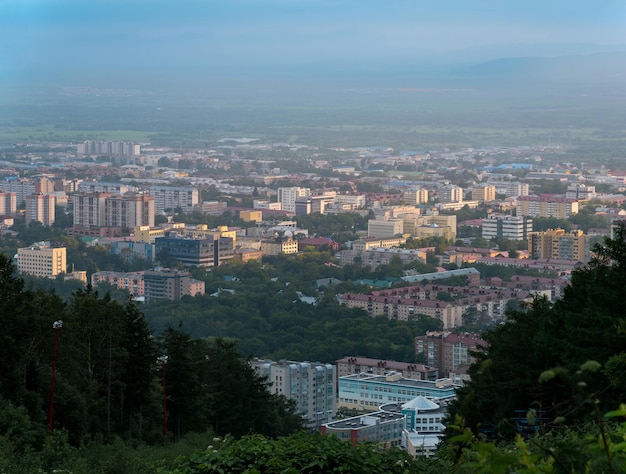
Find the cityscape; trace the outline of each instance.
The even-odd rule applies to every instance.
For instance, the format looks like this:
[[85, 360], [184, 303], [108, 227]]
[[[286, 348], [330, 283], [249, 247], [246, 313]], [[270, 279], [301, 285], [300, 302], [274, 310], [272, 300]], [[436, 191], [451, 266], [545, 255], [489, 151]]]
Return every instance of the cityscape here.
[[626, 272], [625, 9], [621, 2], [540, 3], [419, 5], [404, 1], [385, 6], [376, 2], [189, 1], [179, 8], [165, 1], [93, 2], [34, 0], [0, 7], [0, 39], [15, 38], [15, 51], [0, 52], [0, 208], [0, 358], [7, 368], [0, 377], [0, 470], [8, 472], [136, 473], [291, 472], [417, 473], [430, 472], [623, 472], [626, 468], [626, 354]]

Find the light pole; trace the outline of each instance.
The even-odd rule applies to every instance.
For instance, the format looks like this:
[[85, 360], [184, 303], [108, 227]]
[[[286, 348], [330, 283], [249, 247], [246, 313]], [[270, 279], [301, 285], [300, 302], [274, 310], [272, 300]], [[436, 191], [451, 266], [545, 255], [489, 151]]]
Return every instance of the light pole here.
[[52, 366], [51, 386], [50, 393], [50, 398], [48, 420], [48, 436], [50, 436], [52, 432], [53, 414], [54, 393], [55, 389], [55, 385], [56, 367], [59, 333], [63, 323], [62, 320], [58, 320], [53, 323], [54, 335], [54, 344]]
[[157, 358], [160, 364], [162, 373], [162, 383], [163, 405], [163, 431], [164, 441], [167, 442], [167, 405], [166, 401], [167, 397], [166, 388], [166, 369], [168, 358], [168, 356], [164, 355]]

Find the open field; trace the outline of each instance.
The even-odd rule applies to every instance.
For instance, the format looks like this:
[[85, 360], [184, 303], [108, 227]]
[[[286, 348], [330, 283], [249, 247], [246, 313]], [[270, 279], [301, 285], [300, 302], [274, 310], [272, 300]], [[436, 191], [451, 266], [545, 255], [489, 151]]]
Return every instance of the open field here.
[[20, 141], [80, 141], [91, 139], [128, 140], [175, 147], [218, 146], [220, 138], [253, 136], [267, 142], [283, 142], [327, 147], [384, 146], [400, 150], [423, 150], [444, 148], [535, 145], [564, 145], [578, 158], [593, 159], [626, 159], [626, 95], [600, 89], [591, 91], [550, 89], [468, 87], [434, 88], [368, 87], [342, 83], [293, 88], [275, 86], [265, 89], [239, 85], [227, 91], [207, 88], [180, 92], [161, 90], [135, 96], [71, 96], [52, 91], [13, 95], [0, 101], [0, 142], [13, 143]]
[[49, 125], [47, 126], [26, 126], [18, 127], [0, 126], [0, 141], [5, 142], [36, 141], [61, 142], [79, 142], [87, 140], [104, 140], [123, 141], [150, 142], [150, 137], [155, 134], [142, 131], [130, 130], [65, 130]]

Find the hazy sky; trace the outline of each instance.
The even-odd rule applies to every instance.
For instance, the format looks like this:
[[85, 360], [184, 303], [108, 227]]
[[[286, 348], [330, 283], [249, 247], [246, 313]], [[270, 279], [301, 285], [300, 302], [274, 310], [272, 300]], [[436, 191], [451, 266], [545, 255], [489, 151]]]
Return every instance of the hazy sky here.
[[514, 55], [554, 54], [597, 51], [605, 47], [626, 46], [626, 0], [239, 0], [0, 0], [0, 73], [16, 77], [25, 72], [85, 71], [110, 69], [134, 71], [139, 69], [168, 70], [178, 67], [185, 71], [239, 69], [260, 67], [298, 68], [323, 64], [372, 64], [450, 55], [468, 50], [467, 57], [487, 58]]

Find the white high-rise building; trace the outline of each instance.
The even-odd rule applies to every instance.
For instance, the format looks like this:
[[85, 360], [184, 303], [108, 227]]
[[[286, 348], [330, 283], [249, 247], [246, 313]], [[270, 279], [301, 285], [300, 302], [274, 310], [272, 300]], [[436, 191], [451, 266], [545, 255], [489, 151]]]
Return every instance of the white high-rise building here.
[[501, 237], [513, 240], [525, 240], [530, 232], [532, 232], [532, 218], [520, 216], [500, 215], [492, 214], [482, 220], [482, 238], [488, 241], [494, 238]]
[[332, 421], [336, 412], [336, 396], [337, 378], [335, 365], [312, 362], [299, 362], [282, 360], [278, 362], [267, 360], [252, 359], [249, 364], [261, 375], [266, 376], [269, 383], [269, 391], [274, 394], [280, 394], [295, 402], [296, 410], [302, 417], [306, 428], [318, 431], [323, 424]]
[[280, 202], [283, 211], [294, 213], [296, 212], [296, 200], [299, 198], [311, 195], [311, 191], [309, 188], [293, 187], [287, 187], [285, 188], [278, 188], [278, 202]]
[[199, 204], [199, 192], [197, 188], [192, 187], [151, 186], [148, 191], [150, 195], [154, 196], [155, 212], [159, 214], [164, 214], [166, 209], [174, 210], [179, 208], [184, 213], [191, 213], [195, 205]]

